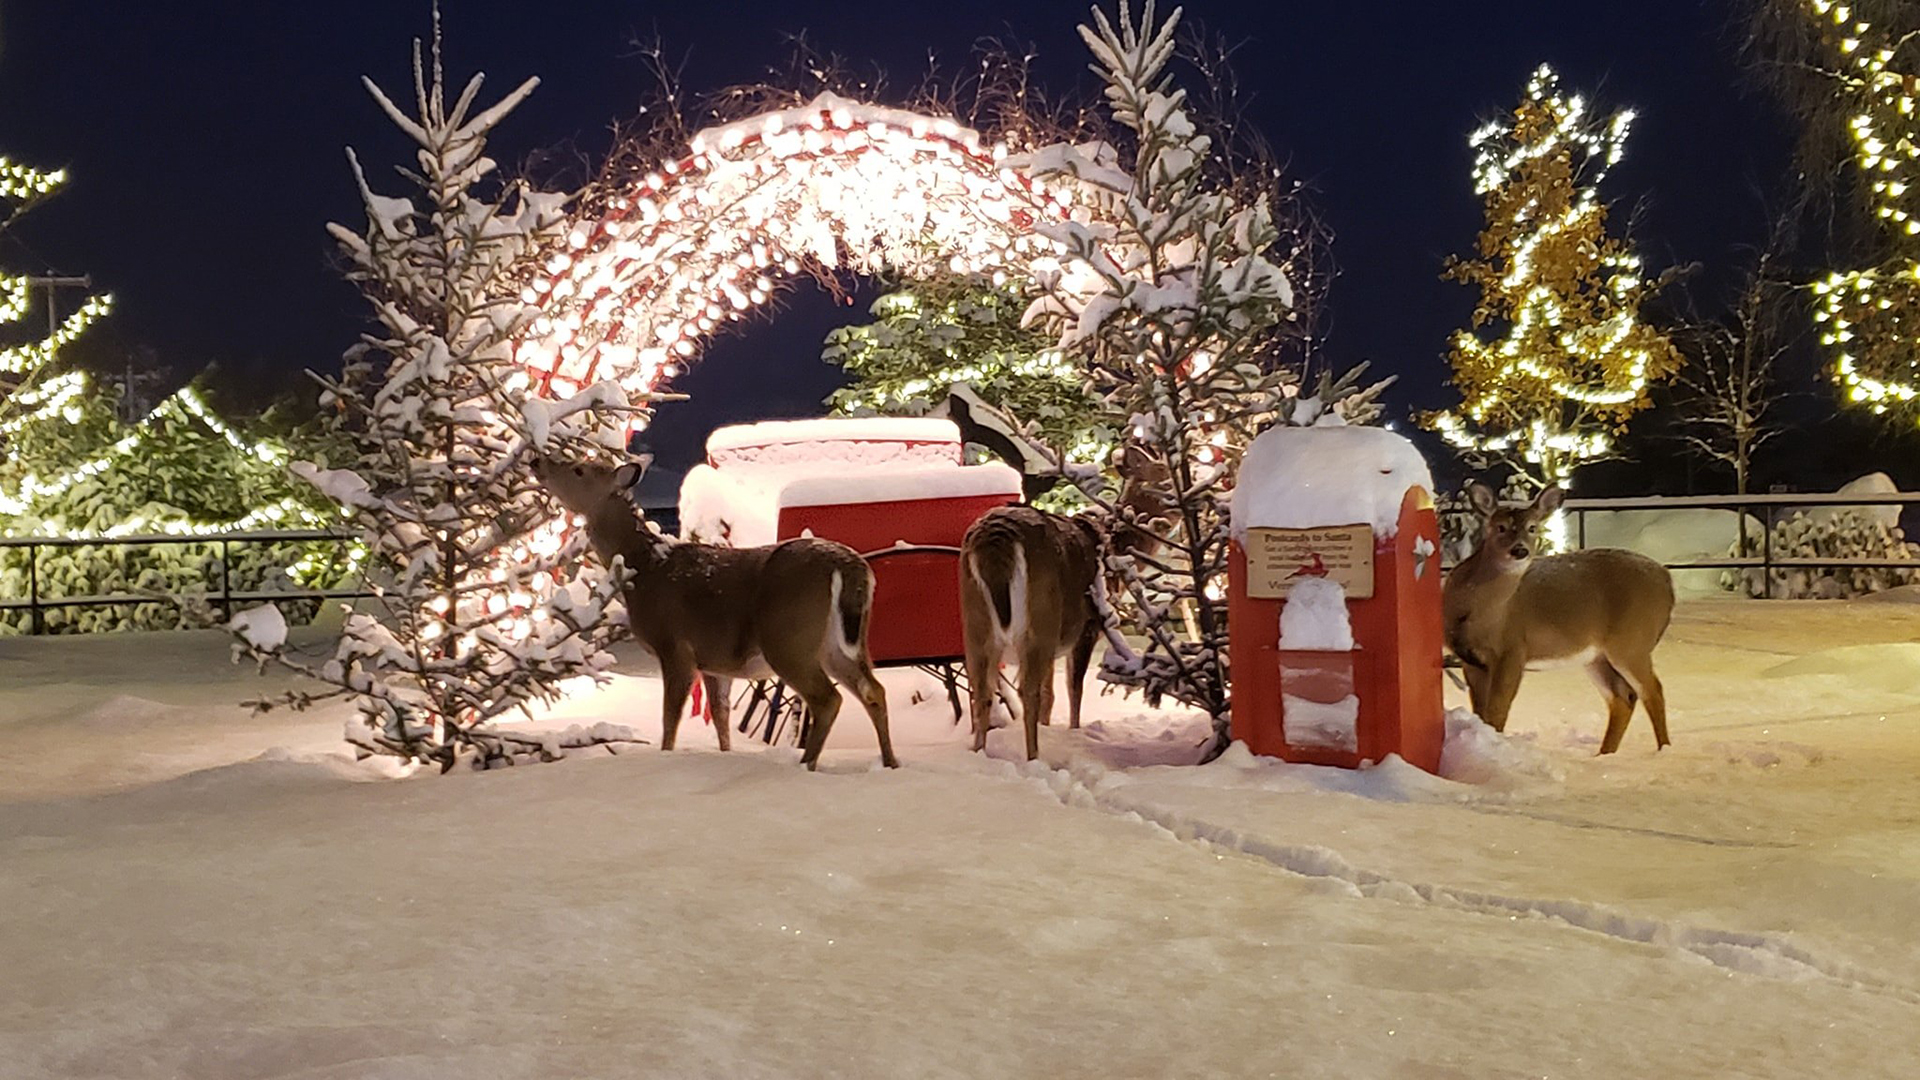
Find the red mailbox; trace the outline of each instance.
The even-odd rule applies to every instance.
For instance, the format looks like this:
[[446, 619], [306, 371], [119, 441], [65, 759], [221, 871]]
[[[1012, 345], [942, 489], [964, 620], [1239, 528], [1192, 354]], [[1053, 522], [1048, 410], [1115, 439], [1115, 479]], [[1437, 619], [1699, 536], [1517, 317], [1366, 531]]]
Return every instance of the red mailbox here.
[[[1303, 763], [1351, 767], [1395, 753], [1424, 770], [1436, 773], [1444, 737], [1441, 592], [1438, 525], [1428, 470], [1411, 442], [1383, 429], [1354, 427], [1276, 428], [1262, 435], [1244, 458], [1236, 484], [1229, 569], [1233, 737], [1257, 753]], [[1282, 619], [1290, 603], [1314, 604], [1319, 611], [1296, 610], [1289, 622], [1315, 632], [1283, 636]]]

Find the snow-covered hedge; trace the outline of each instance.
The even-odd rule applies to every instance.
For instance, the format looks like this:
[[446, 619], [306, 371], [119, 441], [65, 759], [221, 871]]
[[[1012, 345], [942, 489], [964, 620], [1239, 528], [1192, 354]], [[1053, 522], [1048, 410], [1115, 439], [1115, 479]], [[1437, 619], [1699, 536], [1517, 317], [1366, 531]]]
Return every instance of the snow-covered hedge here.
[[[1752, 596], [1782, 599], [1842, 599], [1874, 593], [1920, 581], [1920, 546], [1906, 541], [1902, 528], [1890, 524], [1872, 508], [1804, 512], [1774, 525], [1770, 554], [1777, 559], [1833, 558], [1913, 561], [1914, 568], [1773, 568], [1770, 590], [1766, 571], [1760, 569], [1730, 570], [1722, 573], [1722, 587]], [[1763, 537], [1753, 536], [1748, 539], [1746, 556], [1760, 556], [1763, 550]]]
[[[36, 577], [39, 597], [44, 601], [91, 596], [142, 594], [154, 598], [139, 604], [45, 608], [40, 615], [42, 633], [90, 633], [129, 630], [161, 630], [200, 627], [217, 608], [222, 589], [221, 550], [217, 540], [183, 540], [177, 543], [134, 546], [97, 545], [35, 548], [31, 570], [27, 547], [0, 548], [0, 595], [11, 601], [27, 601]], [[337, 587], [348, 574], [345, 545], [337, 542], [285, 541], [269, 543], [236, 543], [229, 545], [231, 590], [236, 593], [274, 592]], [[322, 601], [306, 597], [275, 601], [290, 623], [305, 624], [318, 612]], [[32, 633], [32, 614], [27, 608], [0, 611], [0, 634]]]

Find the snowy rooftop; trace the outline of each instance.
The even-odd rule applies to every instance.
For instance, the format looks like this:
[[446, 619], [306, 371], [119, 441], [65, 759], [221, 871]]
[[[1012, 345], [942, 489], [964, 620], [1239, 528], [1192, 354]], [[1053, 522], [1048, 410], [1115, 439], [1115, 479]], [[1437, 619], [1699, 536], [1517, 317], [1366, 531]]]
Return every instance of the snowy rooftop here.
[[1397, 534], [1399, 512], [1407, 489], [1416, 486], [1432, 491], [1431, 471], [1411, 441], [1383, 428], [1359, 426], [1274, 427], [1259, 435], [1241, 462], [1232, 501], [1232, 532], [1241, 540], [1250, 528], [1307, 528], [1359, 524], [1371, 525], [1377, 538]]
[[957, 448], [962, 443], [959, 428], [953, 421], [942, 418], [905, 417], [869, 417], [865, 418], [824, 418], [770, 421], [721, 427], [711, 433], [705, 446], [709, 457], [730, 451], [803, 443], [882, 442], [950, 444]]
[[1020, 473], [1001, 462], [964, 466], [948, 462], [930, 465], [907, 462], [887, 465], [853, 464], [830, 470], [809, 462], [755, 468], [696, 466], [682, 483], [680, 499], [681, 530], [686, 537], [715, 543], [722, 537], [735, 547], [775, 543], [778, 538], [778, 516], [782, 508], [850, 504], [873, 504], [992, 495], [1018, 499], [1022, 489]]

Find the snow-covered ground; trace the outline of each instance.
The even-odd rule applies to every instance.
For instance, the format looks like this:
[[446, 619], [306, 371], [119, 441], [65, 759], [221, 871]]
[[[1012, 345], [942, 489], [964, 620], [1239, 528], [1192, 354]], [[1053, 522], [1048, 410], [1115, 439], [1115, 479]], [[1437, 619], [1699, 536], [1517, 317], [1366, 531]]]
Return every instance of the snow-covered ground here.
[[[1657, 755], [1643, 716], [1617, 757], [1592, 757], [1604, 722], [1600, 699], [1577, 670], [1529, 675], [1508, 737], [1461, 727], [1443, 781], [1392, 763], [1360, 774], [1253, 760], [1237, 750], [1212, 766], [1188, 767], [1201, 722], [1113, 697], [1092, 699], [1084, 731], [1044, 730], [1044, 765], [1014, 764], [1015, 732], [996, 731], [990, 761], [974, 756], [929, 679], [889, 673], [901, 771], [875, 771], [872, 730], [850, 702], [819, 775], [803, 773], [789, 749], [719, 754], [698, 722], [682, 728], [682, 752], [583, 753], [556, 765], [396, 779], [345, 758], [338, 714], [249, 716], [235, 701], [282, 684], [230, 666], [220, 637], [194, 634], [0, 641], [0, 1076], [220, 1078], [710, 1076], [1914, 1077], [1920, 1068], [1920, 605], [1688, 601], [1657, 658], [1668, 687], [1675, 747]], [[562, 712], [656, 728], [654, 682], [637, 675]]]

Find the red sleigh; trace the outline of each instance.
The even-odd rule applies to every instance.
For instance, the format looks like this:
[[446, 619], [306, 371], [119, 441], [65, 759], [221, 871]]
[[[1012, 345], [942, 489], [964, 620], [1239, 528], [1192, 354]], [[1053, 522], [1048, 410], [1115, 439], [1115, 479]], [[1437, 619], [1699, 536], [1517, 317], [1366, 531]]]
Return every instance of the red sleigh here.
[[[968, 528], [989, 509], [1021, 501], [1021, 474], [1001, 463], [966, 465], [960, 429], [949, 419], [865, 418], [769, 422], [716, 429], [707, 442], [707, 462], [690, 471], [680, 491], [682, 534], [704, 542], [751, 546], [810, 536], [839, 541], [864, 555], [876, 578], [868, 645], [876, 666], [914, 666], [942, 679], [957, 721], [962, 714], [958, 693], [963, 653], [959, 598], [959, 546]], [[764, 737], [774, 739], [788, 700], [777, 683], [756, 684], [739, 716], [742, 731], [751, 730], [762, 703], [768, 706]]]

